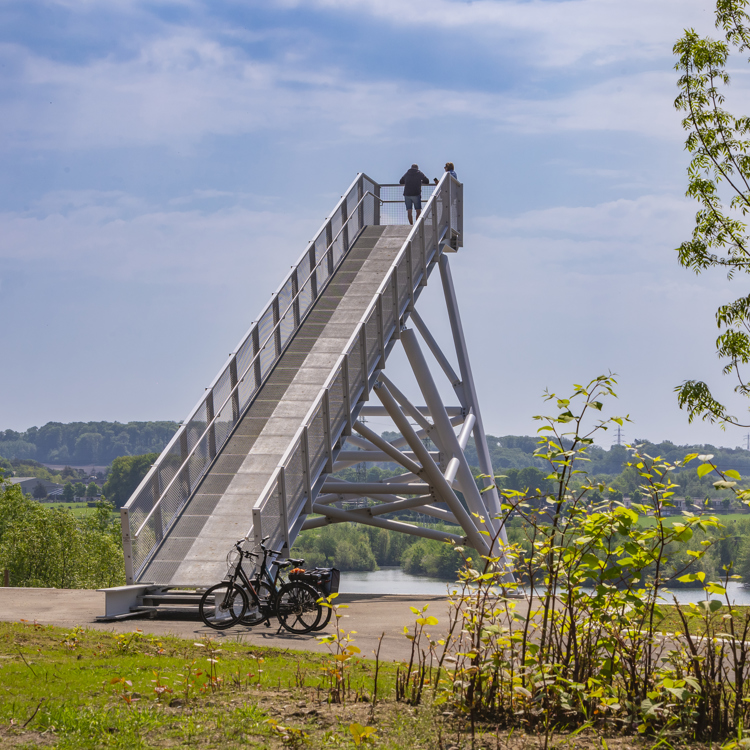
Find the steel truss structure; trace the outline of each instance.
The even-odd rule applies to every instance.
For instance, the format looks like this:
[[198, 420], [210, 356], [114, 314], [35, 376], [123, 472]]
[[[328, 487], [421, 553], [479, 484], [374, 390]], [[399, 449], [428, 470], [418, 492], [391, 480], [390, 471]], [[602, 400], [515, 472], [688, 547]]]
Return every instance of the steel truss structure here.
[[[507, 534], [500, 522], [501, 508], [457, 299], [448, 254], [454, 248], [444, 248], [438, 261], [444, 299], [449, 319], [458, 373], [415, 308], [405, 310], [398, 337], [425, 403], [423, 407], [414, 405], [382, 369], [375, 374], [372, 391], [380, 405], [361, 404], [357, 417], [389, 417], [402, 437], [390, 443], [357, 419], [352, 422], [353, 435], [347, 438], [346, 445], [337, 453], [332, 469], [336, 472], [360, 463], [394, 463], [405, 469], [403, 474], [377, 482], [345, 481], [329, 475], [321, 485], [310, 515], [303, 523], [301, 530], [317, 528], [334, 523], [350, 522], [374, 526], [430, 539], [470, 545], [481, 554], [502, 556], [502, 545], [507, 543]], [[411, 509], [440, 522], [456, 525], [462, 533], [453, 533], [386, 518], [390, 514]], [[457, 405], [446, 405], [441, 397], [434, 373], [423, 351], [423, 344], [432, 353], [440, 376], [446, 377], [456, 395]], [[466, 455], [466, 447], [471, 436], [474, 440], [484, 489], [479, 490]], [[370, 506], [348, 510], [341, 507], [363, 498], [371, 500]], [[434, 443], [438, 451], [429, 451], [425, 445], [427, 441]], [[463, 495], [465, 506], [457, 493]]]
[[[168, 591], [170, 587], [202, 588], [222, 579], [227, 546], [244, 534], [250, 547], [269, 535], [272, 547], [290, 549], [300, 530], [348, 521], [377, 526], [423, 537], [470, 544], [482, 554], [498, 554], [490, 548], [490, 539], [507, 540], [499, 524], [500, 506], [449, 260], [463, 245], [463, 185], [447, 173], [424, 193], [425, 208], [412, 226], [407, 226], [400, 186], [381, 184], [364, 174], [358, 175], [175, 435], [121, 511], [127, 581], [131, 589]], [[450, 356], [443, 351], [416, 309], [421, 292], [438, 270], [454, 347]], [[396, 345], [402, 346], [425, 404], [416, 407], [385, 371], [389, 356]], [[381, 482], [345, 482], [335, 476], [336, 470], [364, 462], [393, 462], [404, 469], [400, 476]], [[395, 520], [387, 516], [407, 509], [456, 527], [454, 533]], [[386, 415], [402, 437], [388, 443], [360, 419]], [[464, 451], [473, 435], [484, 486], [478, 489]], [[435, 378], [446, 376], [458, 403], [444, 405]], [[108, 593], [113, 608], [132, 606], [132, 591]], [[344, 507], [360, 498], [371, 498], [367, 507]], [[438, 450], [424, 446], [427, 438]]]

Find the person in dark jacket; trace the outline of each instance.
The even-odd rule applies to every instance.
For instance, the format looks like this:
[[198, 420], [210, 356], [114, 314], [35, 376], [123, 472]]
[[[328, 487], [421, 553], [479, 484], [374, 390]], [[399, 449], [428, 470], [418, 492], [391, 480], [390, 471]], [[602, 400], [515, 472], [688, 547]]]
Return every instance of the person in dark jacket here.
[[416, 218], [418, 219], [421, 213], [422, 208], [421, 201], [421, 186], [430, 184], [429, 180], [419, 169], [418, 164], [412, 164], [411, 168], [400, 179], [399, 184], [404, 185], [404, 192], [403, 192], [409, 224], [413, 224], [412, 208], [416, 208]]

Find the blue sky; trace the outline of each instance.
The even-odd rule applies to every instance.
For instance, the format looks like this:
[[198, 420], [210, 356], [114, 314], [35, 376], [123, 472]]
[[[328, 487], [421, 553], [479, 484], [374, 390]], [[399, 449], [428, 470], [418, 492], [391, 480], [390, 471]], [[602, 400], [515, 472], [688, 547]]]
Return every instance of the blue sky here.
[[[688, 424], [671, 390], [687, 377], [721, 382], [713, 348], [715, 307], [729, 295], [740, 296], [720, 275], [693, 276], [678, 266], [673, 248], [689, 235], [695, 207], [684, 198], [686, 158], [678, 116], [671, 107], [676, 91], [671, 46], [685, 26], [712, 33], [712, 6], [696, 0], [528, 0], [412, 0], [267, 0], [263, 2], [6, 1], [0, 5], [0, 346], [2, 354], [0, 428], [23, 429], [49, 421], [179, 419], [185, 416], [348, 184], [360, 170], [383, 182], [395, 181], [414, 160], [432, 177], [449, 158], [465, 183], [466, 243], [453, 262], [488, 431], [495, 434], [532, 434], [545, 387], [559, 392], [608, 370], [619, 373], [621, 398], [615, 410], [633, 416], [625, 437], [738, 445], [744, 433]], [[738, 70], [730, 104], [747, 112], [748, 78]], [[423, 304], [440, 332], [442, 323], [437, 295], [431, 289]]]

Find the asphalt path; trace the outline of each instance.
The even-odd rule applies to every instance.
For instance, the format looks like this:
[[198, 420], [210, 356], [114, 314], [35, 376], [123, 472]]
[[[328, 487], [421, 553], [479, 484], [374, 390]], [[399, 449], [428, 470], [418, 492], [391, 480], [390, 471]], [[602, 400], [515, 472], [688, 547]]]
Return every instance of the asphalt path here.
[[[71, 628], [78, 626], [120, 633], [141, 630], [144, 634], [169, 635], [195, 640], [211, 635], [219, 641], [227, 639], [252, 645], [321, 652], [324, 648], [314, 636], [332, 632], [333, 622], [324, 630], [316, 634], [298, 636], [279, 629], [275, 620], [270, 627], [261, 626], [253, 628], [237, 627], [224, 631], [209, 629], [200, 620], [183, 616], [169, 617], [161, 615], [110, 622], [99, 622], [96, 618], [104, 613], [104, 594], [98, 591], [0, 587], [0, 620], [18, 622], [22, 620]], [[440, 636], [447, 627], [448, 601], [444, 596], [417, 597], [393, 595], [341, 594], [335, 603], [349, 606], [339, 611], [344, 616], [340, 621], [343, 631], [357, 631], [353, 637], [364, 657], [372, 658], [382, 633], [381, 659], [402, 661], [409, 658], [411, 645], [403, 633], [403, 627], [413, 625], [415, 616], [409, 607], [421, 608], [428, 604], [428, 614], [438, 618], [439, 624], [429, 629], [431, 636]]]

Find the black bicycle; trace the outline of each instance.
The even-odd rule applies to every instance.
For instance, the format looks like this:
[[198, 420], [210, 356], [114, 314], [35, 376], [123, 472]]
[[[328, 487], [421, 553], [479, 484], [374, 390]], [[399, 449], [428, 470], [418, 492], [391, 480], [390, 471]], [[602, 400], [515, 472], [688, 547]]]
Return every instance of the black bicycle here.
[[[281, 626], [290, 632], [297, 634], [304, 634], [316, 629], [324, 614], [324, 607], [318, 604], [319, 594], [312, 586], [300, 581], [292, 581], [277, 588], [278, 572], [282, 567], [303, 562], [299, 560], [269, 561], [269, 557], [276, 556], [281, 552], [269, 550], [265, 547], [266, 537], [261, 543], [263, 558], [258, 575], [251, 579], [246, 575], [242, 564], [244, 559], [261, 557], [258, 553], [242, 550], [243, 539], [234, 544], [227, 558], [229, 568], [227, 578], [206, 591], [199, 604], [199, 613], [204, 623], [215, 629], [227, 629], [239, 623], [252, 626], [266, 622], [271, 615], [276, 616]], [[271, 574], [270, 565], [278, 566], [276, 574]]]

